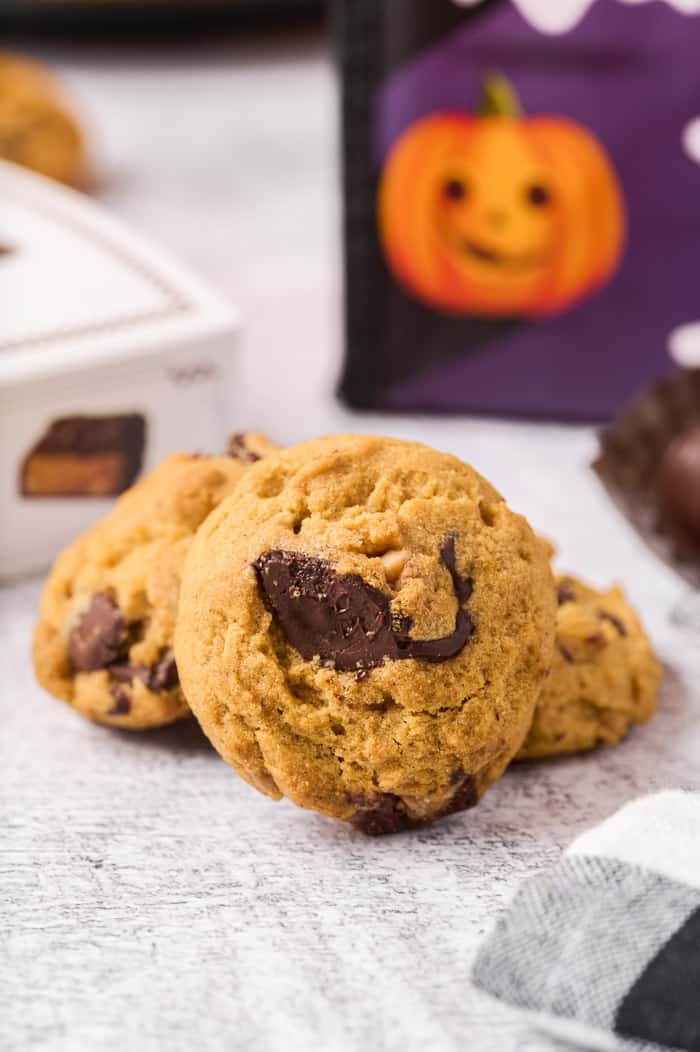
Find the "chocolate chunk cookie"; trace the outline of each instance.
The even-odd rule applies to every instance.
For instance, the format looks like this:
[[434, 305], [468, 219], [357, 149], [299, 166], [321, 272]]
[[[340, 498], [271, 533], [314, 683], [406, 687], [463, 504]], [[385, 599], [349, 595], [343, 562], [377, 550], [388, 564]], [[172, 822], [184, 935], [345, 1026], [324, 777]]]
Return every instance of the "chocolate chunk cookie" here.
[[230, 457], [202, 457], [175, 453], [118, 500], [106, 518], [74, 542], [56, 561], [42, 595], [40, 621], [35, 632], [34, 661], [36, 676], [43, 687], [93, 720], [126, 728], [138, 729], [166, 724], [190, 714], [179, 681], [173, 650], [173, 635], [182, 564], [197, 528], [222, 499], [230, 494], [248, 469], [248, 462]]
[[31, 169], [49, 177], [76, 187], [84, 188], [89, 180], [82, 133], [69, 105], [65, 102], [60, 84], [50, 71], [39, 63], [21, 56], [0, 51], [0, 157]]
[[200, 530], [185, 564], [174, 650], [183, 686], [194, 712], [219, 752], [248, 782], [274, 799], [285, 795], [299, 805], [354, 824], [369, 834], [397, 831], [473, 806], [520, 747], [532, 718], [535, 701], [551, 662], [556, 603], [545, 547], [485, 480], [457, 458], [418, 445], [389, 439], [346, 435], [325, 437], [272, 455], [249, 469], [233, 496], [222, 503]]
[[560, 577], [557, 581], [558, 604], [556, 641], [552, 669], [536, 707], [532, 726], [516, 759], [531, 759], [588, 750], [599, 744], [619, 742], [632, 724], [643, 723], [654, 714], [661, 675], [661, 669], [642, 626], [619, 588], [599, 593], [571, 577]]

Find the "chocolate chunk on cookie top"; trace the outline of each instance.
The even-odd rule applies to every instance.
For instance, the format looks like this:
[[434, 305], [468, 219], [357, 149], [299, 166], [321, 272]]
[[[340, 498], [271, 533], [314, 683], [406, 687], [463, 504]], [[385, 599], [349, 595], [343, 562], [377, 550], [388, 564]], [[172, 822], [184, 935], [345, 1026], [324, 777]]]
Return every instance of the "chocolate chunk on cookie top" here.
[[175, 656], [184, 691], [211, 741], [227, 761], [257, 789], [377, 833], [407, 829], [471, 806], [503, 770], [523, 740], [552, 655], [556, 597], [545, 547], [484, 479], [457, 458], [414, 444], [374, 436], [330, 436], [276, 453], [249, 467], [236, 490], [199, 529], [184, 568], [175, 636]]
[[[460, 607], [454, 631], [441, 639], [414, 640], [410, 636], [411, 618], [392, 614], [391, 597], [369, 584], [356, 574], [339, 574], [326, 562], [301, 553], [273, 550], [259, 556], [254, 565], [262, 592], [289, 643], [307, 660], [319, 657], [339, 670], [369, 669], [389, 660], [416, 658], [438, 662], [454, 657], [465, 645], [474, 627], [469, 617]], [[458, 599], [467, 599], [471, 589], [470, 582], [461, 580], [455, 571], [454, 538], [450, 538], [443, 547], [441, 557], [448, 567]]]
[[[257, 558], [254, 564], [261, 590], [288, 642], [308, 661], [317, 656], [340, 670], [354, 670], [381, 665], [387, 656], [395, 660], [401, 656], [399, 642], [407, 641], [407, 621], [402, 617], [395, 627], [392, 621], [389, 597], [356, 574], [338, 574], [329, 563], [304, 554], [279, 550], [264, 553]], [[405, 629], [400, 635], [396, 629]]]

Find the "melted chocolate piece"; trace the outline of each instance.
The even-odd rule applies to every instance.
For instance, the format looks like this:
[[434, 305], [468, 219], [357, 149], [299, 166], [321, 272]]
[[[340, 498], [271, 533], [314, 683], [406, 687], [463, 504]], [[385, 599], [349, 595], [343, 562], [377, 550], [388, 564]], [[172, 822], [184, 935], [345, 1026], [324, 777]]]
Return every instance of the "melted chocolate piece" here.
[[75, 673], [95, 671], [106, 668], [120, 658], [128, 643], [128, 632], [126, 623], [115, 602], [105, 593], [96, 593], [92, 598], [89, 606], [81, 615], [68, 638], [68, 655], [71, 668]]
[[463, 774], [462, 781], [454, 795], [441, 811], [439, 817], [444, 817], [474, 807], [478, 802], [478, 795], [476, 783], [473, 777], [468, 774]]
[[178, 685], [179, 680], [173, 652], [167, 649], [156, 664], [152, 666], [139, 666], [126, 663], [115, 663], [110, 668], [110, 677], [118, 683], [132, 684], [135, 679], [140, 680], [152, 693], [159, 693], [171, 689]]
[[233, 433], [228, 440], [227, 455], [230, 457], [245, 462], [253, 463], [261, 459], [259, 455], [247, 447], [245, 433]]
[[[415, 640], [410, 638], [411, 618], [392, 616], [391, 598], [356, 574], [338, 574], [328, 562], [301, 553], [273, 550], [262, 554], [254, 563], [259, 585], [267, 606], [271, 609], [288, 642], [308, 661], [316, 657], [333, 664], [340, 671], [364, 671], [382, 664], [386, 660], [418, 659], [438, 663], [456, 656], [466, 644], [474, 629], [470, 616], [460, 607], [453, 632], [447, 637], [429, 640]], [[456, 571], [454, 541], [451, 536], [442, 548], [441, 556], [451, 576], [459, 602], [467, 601], [472, 589], [471, 581], [460, 578]]]
[[566, 662], [571, 664], [575, 663], [575, 658], [571, 652], [564, 644], [559, 641], [557, 641], [556, 645], [558, 650], [562, 657]]
[[472, 776], [458, 769], [451, 776], [450, 783], [456, 786], [455, 792], [445, 805], [436, 813], [423, 819], [411, 817], [406, 811], [404, 802], [401, 797], [390, 793], [382, 793], [370, 799], [361, 794], [348, 794], [348, 801], [358, 805], [358, 811], [350, 820], [351, 825], [367, 835], [374, 836], [396, 833], [422, 826], [430, 822], [473, 807], [478, 801], [476, 782]]
[[661, 498], [665, 507], [693, 537], [695, 541], [700, 540], [700, 422], [696, 422], [678, 435], [667, 448], [660, 463], [658, 478], [658, 486]]
[[170, 690], [179, 685], [179, 680], [177, 668], [174, 655], [171, 650], [166, 650], [153, 670], [149, 689], [155, 692]]
[[621, 637], [627, 637], [627, 629], [620, 619], [606, 611], [600, 610], [598, 614], [599, 619], [611, 623]]
[[370, 836], [375, 836], [395, 833], [404, 831], [414, 828], [421, 823], [411, 818], [403, 808], [403, 803], [400, 797], [390, 793], [384, 793], [378, 795], [371, 800], [364, 799], [353, 794], [349, 794], [350, 802], [358, 803], [361, 809], [350, 819], [350, 823], [360, 831]]
[[112, 685], [110, 688], [110, 693], [114, 700], [113, 706], [107, 711], [107, 715], [128, 715], [131, 710], [131, 701], [127, 694], [119, 687]]
[[461, 578], [456, 569], [455, 537], [452, 534], [446, 541], [441, 549], [440, 556], [452, 579], [454, 590], [460, 604], [466, 602], [471, 596], [473, 589], [473, 585], [470, 578]]
[[557, 596], [558, 604], [561, 605], [575, 600], [575, 594], [573, 588], [569, 585], [565, 583], [560, 583], [557, 588]]

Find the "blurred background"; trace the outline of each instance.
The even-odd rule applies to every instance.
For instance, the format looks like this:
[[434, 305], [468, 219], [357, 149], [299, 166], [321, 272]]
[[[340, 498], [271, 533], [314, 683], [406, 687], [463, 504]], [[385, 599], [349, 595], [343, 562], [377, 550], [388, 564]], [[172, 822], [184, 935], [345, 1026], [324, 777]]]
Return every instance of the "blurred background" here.
[[304, 408], [330, 399], [340, 357], [340, 201], [337, 94], [327, 12], [322, 3], [297, 0], [203, 3], [42, 3], [2, 0], [3, 48], [38, 58], [59, 75], [84, 131], [94, 173], [93, 198], [197, 272], [240, 310], [244, 324], [236, 350], [235, 379], [240, 416], [231, 427], [269, 430], [283, 442], [305, 437]]
[[[389, 433], [451, 450], [480, 467], [537, 526], [564, 514], [552, 477], [579, 468], [591, 501], [603, 499], [588, 469], [598, 446], [591, 425], [614, 419], [635, 394], [678, 367], [700, 365], [697, 281], [700, 173], [700, 1], [646, 3], [612, 0], [270, 0], [141, 3], [136, 0], [0, 0], [0, 158], [0, 197], [26, 165], [76, 188], [70, 211], [90, 202], [93, 248], [104, 247], [110, 215], [185, 266], [236, 312], [220, 327], [226, 368], [203, 361], [190, 331], [188, 359], [169, 360], [170, 335], [161, 338], [162, 365], [146, 399], [141, 378], [124, 370], [121, 389], [113, 386], [127, 340], [108, 318], [112, 285], [84, 263], [71, 271], [40, 201], [48, 184], [35, 181], [11, 219], [0, 210], [0, 342], [0, 485], [16, 520], [0, 547], [11, 553], [25, 537], [26, 567], [45, 565], [61, 544], [56, 524], [60, 515], [66, 540], [105, 511], [106, 503], [174, 447], [221, 451], [228, 431], [263, 431], [283, 445], [342, 430]], [[32, 328], [49, 301], [72, 296], [95, 321], [90, 339], [63, 340], [63, 394], [46, 382], [60, 354], [20, 330]], [[111, 371], [80, 399], [69, 373], [92, 340], [93, 376], [107, 354]], [[682, 415], [671, 411], [659, 447], [698, 412], [694, 393]], [[122, 475], [95, 485], [93, 476], [105, 456], [122, 458]], [[21, 241], [33, 194], [32, 251], [13, 252], [13, 230]], [[30, 534], [46, 525], [49, 508], [52, 522], [42, 553]], [[217, 413], [216, 437], [194, 426]], [[640, 475], [653, 480], [657, 466], [644, 462]], [[107, 349], [99, 343], [107, 329], [115, 338]], [[69, 457], [71, 477], [58, 478]]]

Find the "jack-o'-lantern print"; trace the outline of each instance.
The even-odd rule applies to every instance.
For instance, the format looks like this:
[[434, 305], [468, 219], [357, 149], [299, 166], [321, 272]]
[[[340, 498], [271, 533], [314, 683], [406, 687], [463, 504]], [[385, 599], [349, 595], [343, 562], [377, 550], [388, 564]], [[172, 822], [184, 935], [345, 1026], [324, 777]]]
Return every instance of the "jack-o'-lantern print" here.
[[450, 112], [434, 113], [410, 126], [392, 147], [381, 175], [378, 198], [378, 227], [385, 258], [397, 281], [416, 297], [431, 306], [456, 315], [505, 316], [538, 316], [561, 312], [605, 283], [616, 269], [624, 247], [625, 213], [621, 188], [615, 172], [601, 145], [585, 128], [566, 118], [554, 116], [521, 117], [515, 94], [504, 79], [496, 76], [485, 84], [485, 101], [478, 115]]

